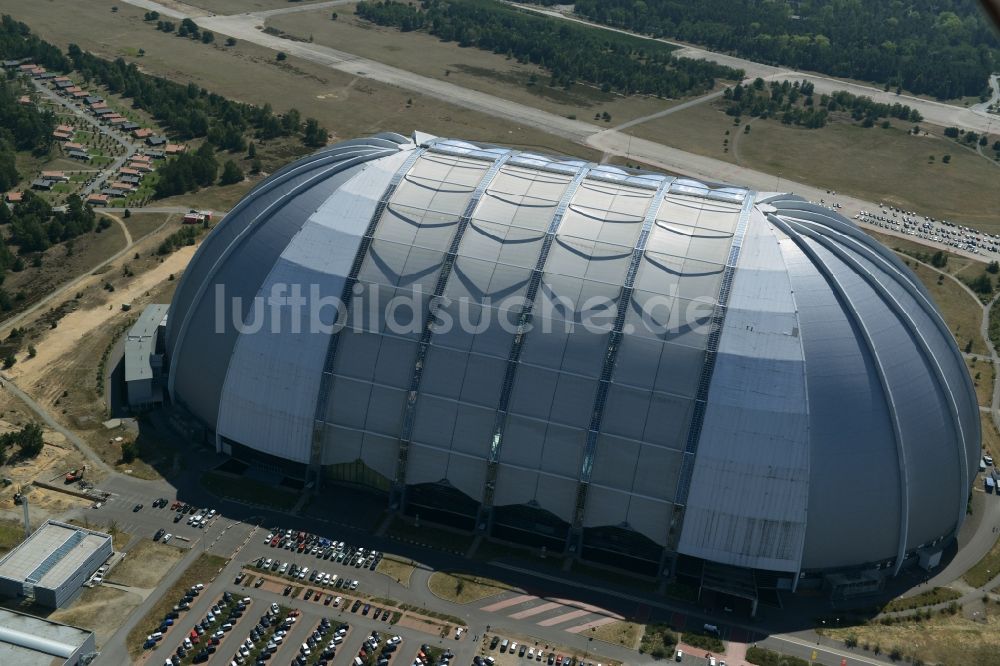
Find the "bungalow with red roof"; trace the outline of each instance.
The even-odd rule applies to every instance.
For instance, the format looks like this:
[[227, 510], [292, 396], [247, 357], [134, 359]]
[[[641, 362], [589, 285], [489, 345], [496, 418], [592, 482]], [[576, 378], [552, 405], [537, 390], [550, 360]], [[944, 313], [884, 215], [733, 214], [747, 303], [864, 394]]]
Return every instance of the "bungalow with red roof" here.
[[141, 176], [141, 172], [135, 169], [131, 168], [124, 167], [118, 170], [120, 175]]
[[166, 154], [171, 155], [182, 153], [186, 150], [186, 146], [183, 144], [167, 144], [164, 149]]
[[138, 139], [143, 139], [153, 135], [153, 130], [146, 128], [141, 128], [133, 131], [133, 136]]
[[69, 177], [62, 171], [41, 171], [41, 178], [60, 182], [69, 182]]
[[72, 138], [72, 134], [69, 132], [54, 130], [52, 134], [53, 137], [59, 140], [64, 141], [68, 140], [68, 139]]
[[61, 124], [56, 127], [56, 131], [65, 132], [71, 132], [73, 131], [73, 127], [68, 125], [62, 124]]
[[116, 189], [128, 191], [132, 191], [135, 187], [133, 184], [122, 181], [116, 181], [111, 183], [109, 187]]
[[87, 198], [86, 203], [92, 206], [107, 206], [109, 199], [108, 195], [102, 194], [92, 194]]
[[21, 105], [30, 105], [33, 103], [32, 102], [31, 98], [27, 95], [22, 95], [24, 96], [19, 97], [18, 102]]
[[23, 192], [12, 191], [5, 194], [5, 200], [10, 203], [14, 203], [19, 202], [23, 199]]
[[63, 144], [63, 149], [67, 151], [74, 150], [85, 150], [85, 146], [82, 144], [74, 142], [67, 142]]

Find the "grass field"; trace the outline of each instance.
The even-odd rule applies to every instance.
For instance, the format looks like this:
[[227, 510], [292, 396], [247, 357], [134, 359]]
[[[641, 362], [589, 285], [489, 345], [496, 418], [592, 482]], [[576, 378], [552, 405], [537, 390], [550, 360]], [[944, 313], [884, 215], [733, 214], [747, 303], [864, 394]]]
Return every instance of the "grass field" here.
[[51, 620], [92, 630], [96, 633], [96, 641], [99, 648], [104, 644], [142, 601], [141, 596], [135, 593], [103, 586], [84, 589], [76, 600], [69, 607], [55, 611], [49, 616]]
[[996, 460], [1000, 459], [1000, 434], [995, 426], [989, 413], [980, 411], [982, 439], [982, 447]]
[[638, 648], [643, 637], [645, 628], [643, 625], [626, 621], [614, 621], [592, 629], [587, 635], [587, 637], [626, 647], [627, 649], [634, 650]]
[[432, 574], [428, 581], [428, 587], [432, 593], [442, 599], [461, 604], [473, 602], [499, 594], [512, 588], [500, 582], [485, 578], [459, 573], [448, 573], [439, 571]]
[[[424, 32], [405, 32], [372, 24], [354, 16], [354, 4], [336, 7], [338, 21], [331, 21], [331, 8], [276, 16], [267, 20], [265, 24], [289, 35], [341, 50], [426, 76], [522, 103], [563, 116], [575, 115], [579, 119], [603, 127], [610, 126], [606, 121], [594, 119], [595, 114], [610, 113], [612, 125], [662, 110], [677, 102], [641, 96], [625, 97], [577, 83], [569, 90], [548, 86], [549, 76], [541, 67], [528, 63], [521, 64], [502, 55], [474, 48], [461, 48], [455, 43], [444, 42]], [[530, 86], [532, 74], [538, 80]]]
[[981, 305], [969, 295], [967, 291], [950, 278], [944, 277], [931, 268], [909, 261], [910, 267], [928, 290], [960, 348], [965, 351], [971, 341], [970, 351], [979, 354], [987, 354], [988, 350], [981, 335], [982, 309]]
[[978, 563], [968, 570], [962, 577], [969, 585], [978, 588], [985, 585], [996, 576], [1000, 574], [1000, 540], [998, 540], [991, 549]]
[[[995, 213], [1000, 206], [999, 169], [973, 153], [940, 136], [912, 136], [905, 131], [913, 126], [907, 124], [885, 130], [878, 128], [867, 129], [839, 120], [820, 130], [810, 130], [784, 125], [774, 120], [749, 119], [737, 128], [732, 120], [714, 105], [700, 105], [634, 127], [629, 131], [640, 137], [785, 177], [818, 187], [839, 190], [873, 201], [882, 201], [936, 217], [972, 225], [991, 233], [1000, 232], [1000, 220]], [[943, 154], [951, 154], [951, 164], [942, 164]], [[742, 134], [748, 121], [751, 127], [750, 134]], [[726, 151], [723, 142], [730, 140], [730, 150]], [[930, 155], [936, 156], [933, 164], [928, 161]]]
[[223, 557], [207, 554], [200, 554], [181, 575], [177, 582], [168, 589], [135, 627], [129, 632], [126, 642], [130, 654], [134, 657], [141, 653], [144, 638], [157, 628], [165, 614], [172, 609], [188, 588], [197, 583], [208, 583], [227, 562]]
[[134, 240], [137, 240], [152, 232], [165, 222], [167, 222], [167, 226], [179, 226], [180, 216], [175, 214], [153, 213], [146, 213], [140, 210], [133, 212], [128, 219], [119, 214]]
[[848, 628], [822, 630], [823, 634], [837, 640], [852, 638], [857, 641], [858, 646], [873, 654], [877, 652], [885, 657], [898, 650], [901, 663], [915, 663], [919, 660], [926, 664], [996, 664], [996, 655], [1000, 647], [1000, 617], [995, 606], [990, 606], [974, 620], [965, 618], [961, 615], [936, 614], [931, 619], [918, 622], [896, 623], [888, 626], [876, 623]]
[[13, 295], [23, 294], [23, 298], [15, 298], [14, 311], [25, 308], [71, 279], [96, 268], [108, 258], [125, 246], [125, 238], [117, 224], [113, 225], [104, 231], [86, 233], [69, 242], [51, 247], [42, 253], [42, 266], [33, 267], [29, 261], [24, 271], [7, 273], [3, 283], [3, 288]]
[[991, 362], [979, 360], [974, 358], [970, 359], [966, 358], [966, 363], [976, 391], [978, 404], [982, 406], [990, 407], [992, 400], [993, 386], [995, 375], [995, 370]]
[[376, 571], [383, 574], [396, 581], [405, 587], [409, 587], [410, 579], [415, 569], [413, 562], [409, 560], [405, 560], [389, 555], [385, 555], [380, 561]]
[[[108, 58], [125, 57], [128, 49], [144, 48], [146, 55], [135, 60], [145, 72], [204, 87], [234, 100], [258, 104], [270, 103], [277, 113], [296, 107], [304, 118], [313, 117], [334, 134], [334, 141], [391, 130], [406, 134], [416, 129], [443, 135], [533, 148], [598, 160], [601, 154], [565, 139], [447, 104], [427, 96], [362, 79], [292, 57], [279, 65], [272, 50], [243, 42], [229, 48], [218, 42], [210, 46], [165, 34], [142, 20], [145, 10], [111, 0], [94, 0], [85, 4], [67, 3], [54, 13], [46, 3], [24, 3], [18, 7], [18, 19], [27, 23], [41, 37], [63, 47], [72, 42], [89, 51]], [[113, 5], [118, 7], [116, 14], [109, 11]]]
[[951, 601], [959, 599], [962, 595], [958, 591], [948, 588], [937, 587], [919, 594], [895, 599], [891, 601], [882, 608], [882, 612], [895, 612], [928, 606]]
[[170, 545], [154, 542], [148, 539], [144, 539], [135, 546], [129, 550], [126, 558], [112, 570], [108, 581], [127, 586], [145, 588], [154, 588], [165, 575], [183, 557], [183, 552], [179, 549]]
[[14, 520], [4, 519], [0, 521], [0, 556], [9, 551], [23, 541], [24, 535], [24, 529], [23, 524]]

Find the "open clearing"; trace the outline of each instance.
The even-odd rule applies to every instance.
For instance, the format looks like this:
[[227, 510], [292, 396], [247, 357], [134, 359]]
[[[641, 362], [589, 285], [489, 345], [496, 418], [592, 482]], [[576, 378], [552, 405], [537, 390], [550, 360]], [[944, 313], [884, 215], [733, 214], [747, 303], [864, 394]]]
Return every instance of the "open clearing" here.
[[[847, 192], [868, 200], [896, 205], [938, 218], [970, 224], [990, 233], [1000, 232], [1000, 220], [995, 214], [1000, 207], [999, 168], [942, 136], [914, 136], [907, 133], [913, 124], [897, 124], [889, 129], [874, 128], [866, 129], [838, 119], [818, 131], [785, 125], [775, 120], [746, 119], [738, 126], [714, 103], [690, 108], [627, 130], [636, 136], [777, 175], [821, 188]], [[941, 157], [951, 154], [951, 164], [941, 164]], [[732, 145], [727, 153], [723, 143], [727, 138]], [[752, 126], [749, 134], [743, 134], [746, 124]], [[930, 155], [936, 156], [933, 164], [927, 162]], [[775, 188], [782, 188], [776, 175]]]
[[620, 645], [632, 650], [638, 649], [645, 627], [641, 624], [625, 621], [615, 621], [592, 629], [586, 636], [610, 643]]
[[111, 571], [109, 582], [132, 587], [149, 588], [154, 588], [165, 575], [183, 557], [183, 551], [175, 547], [145, 539], [129, 550], [126, 558]]
[[989, 413], [980, 411], [980, 415], [983, 447], [990, 455], [996, 459], [1000, 459], [1000, 435]]
[[978, 404], [982, 406], [989, 407], [992, 401], [993, 385], [995, 374], [995, 370], [993, 366], [990, 362], [973, 358], [967, 358], [966, 363], [976, 391]]
[[[358, 55], [419, 74], [528, 105], [563, 116], [573, 115], [603, 128], [609, 125], [602, 120], [594, 120], [595, 114], [610, 113], [612, 125], [666, 109], [678, 102], [641, 96], [623, 97], [578, 83], [568, 90], [547, 85], [550, 77], [541, 67], [528, 63], [522, 64], [506, 56], [475, 48], [463, 48], [421, 31], [404, 32], [364, 21], [354, 14], [354, 4], [335, 7], [339, 20], [331, 21], [331, 8], [273, 16], [264, 25], [280, 30], [287, 35]], [[529, 86], [533, 74], [538, 81]]]
[[923, 283], [930, 293], [960, 349], [965, 350], [971, 341], [970, 352], [978, 354], [989, 354], [981, 334], [982, 306], [953, 280], [942, 276], [933, 269], [919, 264], [903, 256], [904, 260]]
[[158, 601], [136, 625], [129, 633], [126, 642], [130, 654], [134, 657], [142, 652], [143, 639], [157, 627], [163, 617], [178, 601], [189, 588], [198, 583], [208, 584], [225, 564], [226, 560], [222, 557], [203, 553], [183, 572], [175, 584], [165, 591]]
[[499, 594], [512, 588], [505, 584], [494, 580], [461, 573], [434, 572], [428, 580], [428, 586], [431, 592], [440, 598], [456, 603], [463, 604], [476, 601]]
[[84, 628], [94, 631], [98, 647], [102, 646], [141, 602], [141, 596], [133, 592], [102, 586], [91, 588], [85, 588], [77, 599], [68, 607], [55, 611], [49, 616], [51, 620]]
[[[227, 48], [219, 38], [212, 46], [157, 31], [154, 25], [142, 20], [145, 10], [111, 0], [93, 0], [87, 3], [63, 3], [55, 13], [47, 3], [18, 3], [15, 15], [43, 38], [64, 48], [70, 43], [108, 58], [123, 57], [138, 64], [144, 71], [181, 82], [198, 85], [237, 101], [259, 104], [270, 103], [277, 113], [296, 107], [304, 118], [313, 117], [333, 133], [332, 141], [388, 131], [408, 134], [415, 129], [443, 135], [576, 155], [593, 160], [601, 159], [599, 152], [546, 133], [437, 101], [433, 98], [353, 76], [292, 57], [278, 64], [273, 50], [242, 42]], [[146, 52], [142, 58], [131, 56], [141, 48]]]
[[405, 587], [409, 587], [410, 579], [415, 569], [413, 562], [409, 560], [403, 560], [391, 555], [384, 555], [377, 567], [376, 571], [385, 575], [394, 580]]
[[[1000, 539], [998, 539], [988, 553], [962, 576], [962, 579], [970, 585], [977, 588], [984, 586], [991, 580], [1000, 574]], [[993, 499], [987, 497], [988, 501]]]
[[822, 634], [841, 641], [849, 637], [856, 638], [860, 647], [866, 646], [874, 653], [876, 645], [884, 657], [897, 648], [906, 662], [920, 660], [927, 664], [996, 664], [996, 655], [1000, 645], [1000, 609], [991, 605], [974, 621], [958, 615], [936, 615], [930, 620], [885, 626], [876, 624], [839, 629], [825, 629]]

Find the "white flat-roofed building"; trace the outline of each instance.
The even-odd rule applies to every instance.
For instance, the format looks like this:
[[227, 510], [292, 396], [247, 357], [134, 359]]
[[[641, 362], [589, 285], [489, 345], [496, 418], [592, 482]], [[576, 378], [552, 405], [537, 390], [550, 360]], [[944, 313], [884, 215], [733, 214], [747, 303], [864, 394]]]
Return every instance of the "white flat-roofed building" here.
[[[34, 598], [37, 604], [54, 608], [62, 607], [113, 553], [112, 539], [110, 535], [69, 524], [49, 520], [40, 527], [21, 544], [0, 560], [0, 596], [11, 598]], [[0, 663], [7, 663], [0, 657]]]
[[162, 389], [158, 382], [162, 365], [162, 354], [157, 352], [159, 333], [165, 325], [169, 306], [165, 304], [151, 304], [145, 308], [139, 318], [129, 331], [125, 343], [125, 378], [129, 406], [140, 407], [162, 402]]
[[94, 632], [54, 622], [41, 618], [0, 608], [0, 664], [7, 666], [36, 666], [40, 664], [74, 666], [78, 664], [89, 663], [89, 656], [95, 653], [96, 648]]

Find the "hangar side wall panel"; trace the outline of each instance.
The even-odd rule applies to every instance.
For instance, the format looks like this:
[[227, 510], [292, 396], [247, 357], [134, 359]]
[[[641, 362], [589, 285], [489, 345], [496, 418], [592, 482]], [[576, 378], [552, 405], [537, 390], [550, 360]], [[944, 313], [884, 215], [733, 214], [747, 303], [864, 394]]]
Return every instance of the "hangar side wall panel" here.
[[[219, 410], [219, 434], [253, 448], [300, 462], [308, 462], [315, 407], [329, 336], [316, 331], [317, 326], [331, 326], [337, 319], [337, 305], [318, 308], [321, 301], [311, 298], [314, 284], [318, 295], [332, 303], [339, 302], [344, 282], [359, 246], [361, 238], [379, 199], [408, 154], [402, 152], [367, 164], [356, 176], [342, 186], [317, 209], [287, 246], [257, 294], [263, 305], [260, 331], [245, 333], [239, 337], [229, 368]], [[296, 306], [288, 302], [274, 308], [268, 306], [270, 294], [288, 294], [297, 285], [307, 303]]]
[[795, 304], [775, 234], [760, 213], [754, 210], [745, 236], [724, 323], [679, 544], [680, 553], [738, 566], [791, 572], [798, 571], [805, 537], [809, 478], [809, 446], [805, 367]]
[[[243, 321], [249, 315], [254, 297], [281, 254], [306, 221], [354, 172], [348, 171], [322, 181], [269, 213], [269, 218], [260, 224], [234, 254], [225, 261], [206, 286], [202, 300], [192, 304], [191, 321], [184, 338], [178, 339], [173, 350], [171, 386], [181, 402], [212, 429], [216, 430], [224, 379], [228, 371], [228, 365], [239, 336], [231, 320]], [[255, 214], [276, 200], [277, 196], [267, 195], [243, 212], [247, 215]], [[221, 311], [226, 323], [221, 332], [216, 332], [216, 321]], [[217, 302], [216, 285], [225, 285], [224, 301]], [[169, 323], [185, 314], [172, 308]], [[310, 173], [291, 183], [290, 188], [316, 174]], [[232, 312], [238, 302], [240, 306], [240, 312]]]
[[957, 528], [955, 508], [956, 495], [954, 491], [961, 483], [955, 448], [959, 441], [941, 385], [920, 347], [917, 337], [922, 331], [910, 329], [907, 323], [884, 310], [889, 306], [864, 278], [823, 248], [809, 241], [823, 261], [833, 267], [852, 296], [854, 305], [868, 327], [891, 390], [895, 408], [899, 413], [900, 432], [903, 446], [910, 520], [907, 529], [907, 549], [915, 548]]
[[888, 406], [877, 374], [858, 329], [816, 266], [792, 240], [784, 237], [779, 242], [796, 300], [808, 375], [810, 469], [808, 522], [802, 561], [803, 569], [825, 569], [891, 559], [897, 554], [901, 505], [897, 454]]

